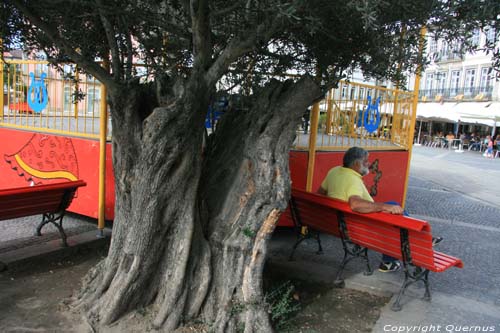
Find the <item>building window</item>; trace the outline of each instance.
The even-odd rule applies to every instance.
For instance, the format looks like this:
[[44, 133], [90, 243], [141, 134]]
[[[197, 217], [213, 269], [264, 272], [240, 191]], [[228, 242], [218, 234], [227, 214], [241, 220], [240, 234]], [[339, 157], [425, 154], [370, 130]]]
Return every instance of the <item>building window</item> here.
[[476, 70], [474, 69], [468, 69], [467, 71], [466, 69], [464, 91], [465, 95], [470, 95], [474, 94], [474, 88], [475, 82]]
[[448, 51], [450, 52], [448, 58], [453, 59], [461, 59], [463, 51], [462, 50], [462, 45], [460, 42], [456, 41], [454, 42], [453, 43], [451, 49]]
[[431, 55], [437, 52], [437, 41], [433, 35], [431, 38], [430, 36], [429, 47], [429, 51]]
[[471, 44], [475, 47], [478, 47], [480, 44], [480, 31], [479, 29], [475, 29], [472, 36], [471, 40]]
[[451, 72], [450, 91], [451, 96], [454, 96], [458, 94], [460, 85], [460, 76], [461, 72], [459, 70], [455, 70]]
[[481, 67], [480, 86], [480, 92], [488, 92], [490, 89], [491, 91], [493, 77], [492, 72], [492, 68], [490, 67], [483, 67], [482, 69]]
[[440, 51], [440, 60], [446, 60], [448, 57], [449, 50], [449, 46], [447, 42], [446, 41], [442, 41]]
[[73, 76], [73, 66], [65, 64], [63, 67], [63, 78], [64, 80], [68, 80], [72, 78]]
[[35, 67], [35, 75], [36, 77], [40, 77], [42, 73], [48, 74], [48, 66], [45, 64], [36, 64]]
[[67, 84], [65, 84], [64, 87], [63, 106], [63, 112], [69, 112], [71, 108], [72, 102], [72, 92], [71, 85]]
[[427, 96], [431, 96], [432, 91], [433, 87], [434, 77], [434, 73], [427, 73], [426, 76], [425, 91], [426, 91], [425, 95]]
[[496, 33], [495, 28], [491, 27], [489, 27], [485, 29], [486, 39], [486, 43], [494, 43], [495, 41], [495, 35]]
[[436, 87], [438, 91], [439, 94], [443, 94], [446, 87], [447, 72], [438, 72], [436, 76]]
[[100, 88], [95, 86], [90, 86], [88, 91], [87, 92], [87, 113], [92, 114], [95, 116], [97, 116], [100, 109]]

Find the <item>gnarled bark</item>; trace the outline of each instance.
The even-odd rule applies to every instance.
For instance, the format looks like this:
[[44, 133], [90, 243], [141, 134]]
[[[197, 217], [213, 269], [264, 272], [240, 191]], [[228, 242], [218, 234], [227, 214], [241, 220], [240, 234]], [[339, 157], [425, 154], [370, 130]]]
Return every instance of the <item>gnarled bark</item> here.
[[261, 281], [267, 243], [289, 195], [288, 154], [300, 116], [313, 99], [318, 97], [320, 91], [310, 79], [297, 82], [274, 82], [267, 87], [250, 111], [239, 110], [226, 115], [204, 151], [202, 145], [203, 123], [210, 90], [198, 81], [188, 82], [185, 89], [171, 105], [155, 109], [144, 121], [138, 118], [139, 99], [133, 89], [114, 94], [113, 108], [121, 107], [121, 116], [113, 113], [114, 129], [113, 153], [116, 182], [116, 203], [112, 242], [108, 257], [88, 275], [78, 300], [93, 327], [112, 324], [129, 312], [146, 309], [144, 328], [172, 331], [186, 320], [200, 319], [219, 332], [231, 332], [244, 326], [245, 332], [270, 331], [271, 327], [263, 301]]

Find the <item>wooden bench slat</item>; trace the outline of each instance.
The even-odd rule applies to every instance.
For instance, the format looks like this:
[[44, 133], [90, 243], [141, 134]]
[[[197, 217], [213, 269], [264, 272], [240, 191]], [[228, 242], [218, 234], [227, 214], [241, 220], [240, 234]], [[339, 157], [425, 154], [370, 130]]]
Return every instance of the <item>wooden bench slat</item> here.
[[383, 254], [389, 255], [396, 258], [401, 259], [401, 248], [395, 245], [389, 245], [381, 240], [380, 239], [372, 238], [364, 236], [358, 234], [352, 237], [353, 242], [362, 246]]
[[61, 201], [62, 197], [57, 201], [47, 202], [42, 204], [38, 204], [34, 203], [35, 204], [26, 205], [12, 206], [8, 208], [1, 208], [2, 214], [0, 219], [5, 219], [5, 215], [20, 215], [20, 217], [28, 215], [38, 214], [39, 212], [50, 213], [54, 213], [60, 210]]
[[0, 197], [4, 195], [13, 196], [17, 194], [28, 194], [38, 192], [46, 192], [52, 190], [63, 189], [63, 190], [67, 189], [76, 188], [87, 185], [83, 180], [78, 180], [76, 181], [70, 181], [58, 183], [30, 186], [15, 188], [4, 189], [0, 189]]
[[435, 251], [434, 256], [435, 260], [439, 263], [442, 268], [443, 266], [443, 270], [447, 269], [447, 268], [455, 266], [459, 268], [463, 268], [463, 261], [458, 258], [439, 252]]
[[34, 207], [44, 207], [58, 206], [57, 203], [61, 203], [62, 195], [59, 196], [55, 197], [51, 196], [46, 198], [42, 198], [39, 200], [19, 200], [4, 202], [0, 205], [0, 209], [3, 213], [3, 211], [8, 211], [16, 207], [27, 207], [25, 208]]
[[54, 213], [59, 211], [61, 206], [63, 196], [62, 194], [57, 196], [51, 196], [47, 198], [41, 198], [40, 202], [32, 200], [23, 200], [11, 201], [9, 205], [0, 205], [0, 220], [9, 219], [13, 217], [20, 217], [46, 213]]
[[31, 194], [19, 194], [15, 196], [7, 197], [0, 197], [2, 204], [0, 205], [4, 206], [10, 203], [17, 203], [21, 205], [24, 203], [35, 202], [33, 201], [42, 202], [46, 200], [55, 200], [60, 199], [64, 195], [65, 191], [56, 191], [58, 192], [50, 191], [52, 192], [44, 193], [42, 197], [38, 191], [35, 195]]
[[64, 193], [63, 191], [59, 192], [50, 192], [41, 196], [38, 192], [36, 196], [30, 196], [26, 195], [13, 197], [0, 197], [1, 202], [0, 207], [4, 207], [14, 203], [19, 205], [32, 203], [37, 202], [43, 203], [49, 201], [60, 200]]

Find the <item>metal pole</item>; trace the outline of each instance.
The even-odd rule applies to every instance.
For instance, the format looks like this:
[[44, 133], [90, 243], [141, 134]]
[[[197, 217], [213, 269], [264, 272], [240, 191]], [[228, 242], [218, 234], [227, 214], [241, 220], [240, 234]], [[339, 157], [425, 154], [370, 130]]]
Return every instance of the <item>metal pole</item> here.
[[314, 173], [315, 159], [316, 145], [318, 128], [319, 116], [319, 102], [316, 102], [313, 106], [312, 110], [311, 119], [310, 131], [309, 144], [309, 151], [308, 162], [307, 177], [306, 190], [310, 192], [312, 191], [312, 186]]
[[[409, 140], [408, 139], [409, 144], [407, 165], [406, 176], [405, 180], [403, 198], [402, 203], [402, 207], [404, 207], [406, 202], [406, 198], [409, 178], [411, 157], [412, 155], [412, 143], [414, 134], [418, 102], [418, 95], [420, 83], [422, 72], [422, 66], [418, 65], [416, 72], [414, 87], [414, 95], [413, 100], [412, 111], [413, 111], [410, 125]], [[423, 26], [420, 31], [419, 52], [419, 57], [422, 58], [423, 56], [423, 49], [424, 45], [425, 37], [427, 30], [425, 26]]]
[[[107, 128], [107, 123], [108, 119], [107, 112], [107, 103], [106, 98], [107, 94], [107, 90], [105, 85], [101, 83], [100, 100], [100, 133], [99, 148], [100, 146], [99, 155], [99, 185], [98, 208], [98, 237], [104, 237], [103, 230], [105, 226], [105, 191], [106, 169], [106, 150]], [[108, 66], [107, 63], [104, 63], [104, 66], [107, 70]]]
[[[75, 93], [78, 92], [79, 88], [79, 86], [78, 82], [79, 78], [78, 68], [79, 67], [75, 66]], [[78, 106], [79, 100], [77, 97], [74, 104], [74, 117], [75, 119], [78, 118]]]
[[327, 100], [327, 106], [326, 125], [326, 134], [328, 135], [330, 134], [332, 130], [331, 126], [332, 120], [332, 101], [333, 97], [332, 94], [332, 90], [331, 88], [328, 92], [326, 102]]
[[421, 130], [422, 124], [422, 120], [420, 120], [420, 122], [418, 134], [416, 143], [413, 145], [417, 146], [421, 146], [420, 142]]

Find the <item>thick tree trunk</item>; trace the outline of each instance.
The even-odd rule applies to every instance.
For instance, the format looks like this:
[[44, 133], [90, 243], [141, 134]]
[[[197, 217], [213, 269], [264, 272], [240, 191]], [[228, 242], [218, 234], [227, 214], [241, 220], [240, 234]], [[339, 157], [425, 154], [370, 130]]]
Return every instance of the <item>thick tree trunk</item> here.
[[268, 240], [289, 195], [288, 154], [300, 116], [313, 99], [318, 98], [319, 90], [311, 80], [303, 80], [296, 84], [274, 82], [267, 88], [251, 110], [230, 113], [222, 121], [206, 150], [202, 152], [203, 122], [208, 103], [209, 90], [193, 79], [175, 103], [156, 109], [143, 121], [139, 120], [140, 99], [133, 88], [112, 93], [114, 139], [113, 144], [116, 196], [115, 217], [111, 247], [107, 258], [88, 274], [78, 300], [92, 326], [96, 328], [113, 323], [129, 312], [145, 309], [144, 328], [170, 332], [187, 320], [199, 318], [219, 332], [231, 332], [244, 325], [246, 333], [271, 330], [267, 312], [263, 305], [261, 278]]
[[239, 324], [245, 323], [245, 332], [260, 332], [270, 330], [269, 318], [262, 294], [262, 272], [267, 251], [267, 245], [281, 212], [286, 208], [290, 189], [288, 164], [290, 147], [295, 137], [295, 131], [304, 112], [314, 99], [319, 97], [319, 88], [310, 80], [303, 80], [296, 84], [290, 82], [280, 83], [276, 81], [267, 86], [249, 111], [239, 110], [224, 117], [210, 143], [201, 183], [201, 196], [207, 208], [208, 218], [204, 225], [205, 234], [209, 242], [212, 254], [213, 279], [203, 310], [206, 317], [216, 319], [215, 326], [216, 331], [235, 331]]

